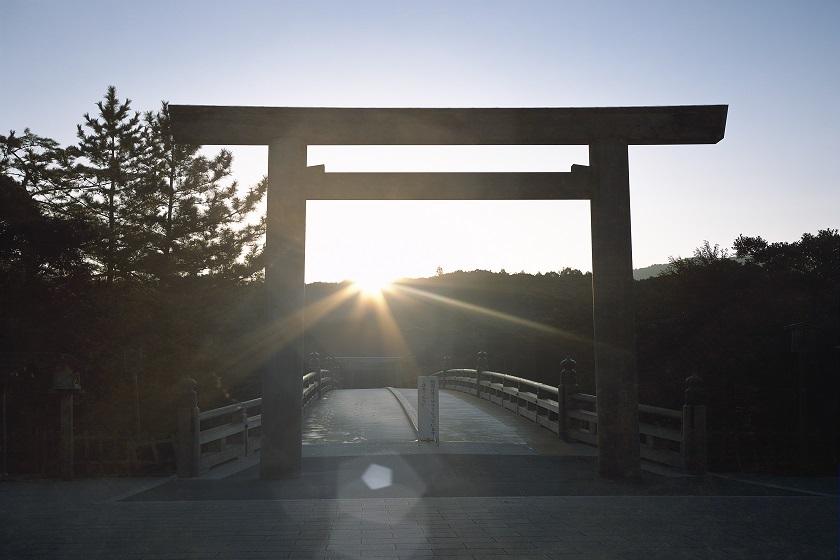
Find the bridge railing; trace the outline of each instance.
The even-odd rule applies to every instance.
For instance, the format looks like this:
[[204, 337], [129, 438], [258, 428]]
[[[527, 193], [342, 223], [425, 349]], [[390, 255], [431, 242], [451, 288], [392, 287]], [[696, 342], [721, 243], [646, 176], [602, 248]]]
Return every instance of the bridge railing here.
[[[597, 445], [598, 420], [596, 395], [576, 392], [574, 360], [565, 360], [561, 370], [561, 384], [554, 386], [507, 374], [482, 369], [480, 363], [478, 369], [444, 369], [433, 374], [440, 378], [441, 387], [461, 391], [492, 402], [556, 433], [566, 441]], [[643, 404], [639, 405], [640, 454], [643, 459], [683, 469], [696, 474], [706, 471], [706, 451], [705, 406], [698, 403], [700, 393], [699, 378], [692, 376], [687, 380], [686, 403], [681, 410], [671, 409]]]
[[[262, 398], [234, 403], [210, 410], [201, 411], [198, 407], [195, 381], [188, 379], [183, 381], [181, 401], [178, 412], [176, 463], [178, 477], [195, 477], [221, 464], [251, 455], [260, 449], [262, 437]], [[334, 387], [334, 376], [328, 369], [319, 369], [303, 375], [302, 397], [304, 408]]]

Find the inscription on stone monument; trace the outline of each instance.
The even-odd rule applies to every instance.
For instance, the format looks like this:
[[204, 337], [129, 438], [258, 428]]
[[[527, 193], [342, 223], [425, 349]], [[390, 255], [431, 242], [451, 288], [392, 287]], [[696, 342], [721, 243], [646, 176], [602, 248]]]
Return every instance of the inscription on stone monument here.
[[418, 437], [420, 441], [432, 441], [436, 443], [439, 441], [439, 381], [437, 377], [429, 376], [418, 376]]

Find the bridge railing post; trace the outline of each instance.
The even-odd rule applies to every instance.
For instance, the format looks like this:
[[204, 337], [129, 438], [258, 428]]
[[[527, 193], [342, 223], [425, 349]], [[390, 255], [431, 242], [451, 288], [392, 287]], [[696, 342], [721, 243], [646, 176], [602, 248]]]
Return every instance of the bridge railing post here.
[[451, 366], [450, 365], [451, 361], [449, 355], [443, 355], [441, 359], [441, 370], [440, 383], [444, 388], [447, 384], [447, 378], [448, 372]]
[[184, 478], [195, 477], [199, 475], [200, 468], [199, 411], [198, 404], [197, 383], [194, 379], [186, 377], [180, 381], [178, 394], [177, 425], [176, 466], [177, 476]]
[[334, 364], [334, 359], [331, 355], [327, 355], [323, 360], [323, 367], [325, 372], [329, 375], [331, 390], [337, 389], [337, 382]]
[[240, 421], [243, 427], [242, 433], [243, 441], [241, 450], [241, 457], [248, 457], [250, 449], [249, 436], [249, 429], [247, 409], [243, 406], [240, 412]]
[[317, 352], [313, 352], [309, 354], [310, 362], [309, 367], [311, 371], [315, 372], [316, 394], [317, 398], [320, 399], [322, 395], [322, 377], [320, 361], [320, 356]]
[[561, 361], [560, 368], [560, 382], [558, 386], [558, 435], [565, 441], [570, 442], [569, 429], [568, 414], [571, 404], [571, 397], [576, 391], [576, 361], [569, 356]]
[[488, 357], [487, 352], [479, 351], [476, 358], [476, 395], [478, 398], [482, 398], [481, 394], [482, 390], [483, 372], [487, 370], [488, 364]]
[[685, 402], [682, 411], [682, 441], [681, 452], [685, 470], [689, 473], [699, 475], [705, 474], [707, 467], [706, 407], [704, 403], [705, 391], [702, 378], [698, 374], [693, 374], [686, 379]]

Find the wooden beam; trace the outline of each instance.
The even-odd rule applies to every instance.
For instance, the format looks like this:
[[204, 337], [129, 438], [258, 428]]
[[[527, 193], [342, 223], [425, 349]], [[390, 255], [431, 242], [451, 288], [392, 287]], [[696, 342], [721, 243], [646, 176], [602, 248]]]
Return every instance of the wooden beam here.
[[306, 199], [311, 200], [586, 200], [591, 198], [590, 174], [587, 166], [574, 165], [570, 173], [336, 173], [325, 173], [323, 166], [310, 167], [307, 173]]
[[175, 142], [187, 144], [246, 145], [267, 145], [281, 138], [292, 138], [309, 145], [557, 145], [590, 144], [606, 140], [630, 144], [694, 144], [717, 143], [724, 135], [728, 105], [583, 108], [327, 108], [170, 105]]
[[260, 474], [262, 479], [276, 479], [293, 477], [299, 475], [302, 463], [302, 378], [304, 374], [304, 309], [306, 201], [305, 196], [306, 146], [293, 140], [272, 144], [269, 148], [265, 258], [265, 308], [269, 335], [259, 342], [264, 345], [269, 356], [262, 369], [262, 432]]
[[634, 287], [632, 257], [628, 151], [627, 145], [611, 142], [590, 146], [590, 162], [593, 174], [593, 196], [590, 205], [592, 245], [593, 333], [598, 424], [597, 435], [599, 472], [605, 477], [636, 478], [640, 472], [640, 458], [638, 380], [636, 357]]

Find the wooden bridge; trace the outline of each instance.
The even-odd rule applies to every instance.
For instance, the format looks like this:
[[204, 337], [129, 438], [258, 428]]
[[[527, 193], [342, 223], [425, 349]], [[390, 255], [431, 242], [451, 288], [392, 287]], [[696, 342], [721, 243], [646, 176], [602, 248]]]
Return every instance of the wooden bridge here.
[[[577, 392], [575, 364], [573, 360], [562, 361], [559, 384], [555, 386], [486, 369], [486, 353], [479, 353], [477, 368], [448, 368], [432, 373], [441, 383], [440, 442], [434, 446], [418, 441], [416, 414], [417, 390], [413, 388], [339, 389], [341, 374], [335, 363], [330, 370], [318, 367], [303, 376], [302, 400], [304, 409], [303, 456], [331, 456], [433, 453], [520, 455], [525, 454], [592, 456], [597, 445], [598, 419], [596, 395]], [[253, 462], [260, 449], [262, 436], [262, 398], [254, 399], [204, 411], [199, 410], [193, 382], [183, 386], [184, 393], [178, 415], [178, 474], [182, 477], [198, 477], [210, 472], [213, 468], [237, 460]], [[700, 475], [706, 469], [706, 407], [697, 401], [699, 379], [688, 378], [687, 403], [679, 410], [640, 404], [640, 455], [645, 461]]]

